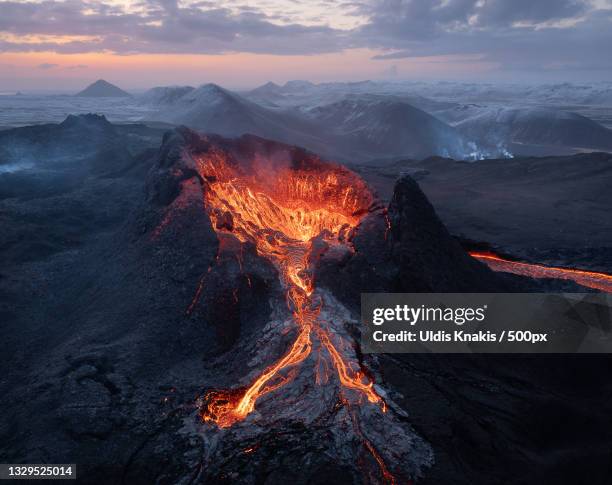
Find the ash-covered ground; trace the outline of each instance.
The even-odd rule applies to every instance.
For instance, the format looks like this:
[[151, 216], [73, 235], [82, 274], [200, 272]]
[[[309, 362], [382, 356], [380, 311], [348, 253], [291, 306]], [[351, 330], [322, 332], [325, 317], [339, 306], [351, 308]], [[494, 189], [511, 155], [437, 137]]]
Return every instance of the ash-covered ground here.
[[[281, 152], [296, 164], [317, 158], [300, 149], [253, 137], [230, 140], [179, 129], [165, 135], [159, 145], [160, 131], [143, 125], [113, 126], [100, 116], [77, 116], [62, 123], [0, 132], [0, 154], [11, 163], [29, 165], [0, 174], [1, 260], [0, 272], [3, 418], [0, 424], [0, 462], [78, 463], [79, 482], [88, 483], [376, 483], [415, 480], [419, 483], [584, 483], [609, 483], [612, 435], [612, 360], [604, 357], [553, 357], [362, 355], [357, 347], [360, 291], [536, 291], [576, 289], [566, 282], [542, 281], [494, 273], [468, 255], [443, 224], [413, 178], [404, 176], [392, 181], [393, 189], [372, 203], [346, 245], [322, 245], [310, 267], [334, 338], [343, 340], [342, 355], [371, 379], [389, 407], [386, 414], [343, 389], [334, 373], [318, 384], [313, 353], [290, 383], [258, 399], [254, 412], [232, 427], [222, 429], [200, 419], [202, 401], [210, 390], [239, 388], [287, 351], [296, 332], [285, 302], [278, 267], [258, 254], [254, 245], [231, 239], [231, 223], [222, 224], [229, 240], [222, 244], [206, 210], [207, 181], [198, 170], [197, 154], [221, 153], [243, 162]], [[565, 231], [580, 234], [585, 228], [568, 220]], [[497, 220], [503, 228], [504, 214], [500, 208]]]

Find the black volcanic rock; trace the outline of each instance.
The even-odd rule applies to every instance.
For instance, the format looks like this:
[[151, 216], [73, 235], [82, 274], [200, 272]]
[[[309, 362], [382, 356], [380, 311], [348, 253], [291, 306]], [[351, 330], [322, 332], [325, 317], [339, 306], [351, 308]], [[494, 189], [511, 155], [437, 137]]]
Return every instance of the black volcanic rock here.
[[465, 240], [476, 242], [486, 242], [497, 251], [526, 260], [557, 266], [569, 266], [608, 272], [612, 271], [611, 245], [612, 235], [612, 219], [609, 214], [612, 203], [612, 154], [595, 152], [569, 156], [519, 157], [470, 163], [433, 157], [420, 161], [403, 160], [383, 167], [365, 167], [360, 172], [385, 200], [390, 200], [393, 195], [395, 179], [404, 171], [414, 175], [442, 221], [452, 234]]
[[450, 292], [480, 291], [485, 292], [506, 287], [498, 275], [493, 273], [467, 255], [457, 242], [452, 237], [438, 218], [432, 206], [414, 180], [408, 176], [402, 176], [396, 184], [394, 194], [389, 206], [390, 231], [388, 237], [392, 246], [392, 257], [402, 269], [399, 275], [398, 288], [404, 291]]
[[[194, 324], [194, 331], [199, 327], [203, 335], [208, 335], [206, 347], [210, 358], [221, 349], [235, 344], [237, 339], [255, 332], [270, 310], [267, 301], [271, 292], [279, 292], [276, 270], [266, 261], [258, 257], [253, 247], [241, 247], [237, 241], [228, 242], [241, 256], [240, 261], [229, 251], [220, 253], [219, 242], [204, 207], [203, 181], [198, 172], [193, 155], [212, 145], [192, 130], [181, 128], [166, 134], [146, 180], [144, 202], [131, 227], [140, 254], [138, 261], [152, 263], [156, 271], [161, 271], [157, 278], [181, 281], [181, 286], [174, 286], [176, 302], [171, 306]], [[158, 295], [162, 301], [168, 301], [169, 295]], [[240, 305], [232, 305], [234, 297], [239, 300]], [[192, 336], [193, 341], [203, 337]]]
[[[115, 179], [88, 179], [71, 198], [67, 194], [60, 210], [69, 217], [82, 197], [117, 220], [88, 240], [88, 244], [25, 266], [9, 265], [11, 279], [0, 278], [0, 294], [7, 296], [7, 307], [1, 309], [8, 325], [1, 330], [6, 349], [0, 358], [3, 367], [14, 369], [1, 384], [7, 419], [0, 422], [0, 458], [44, 460], [44, 456], [72, 456], [92, 483], [125, 480], [131, 483], [174, 482], [192, 465], [190, 454], [201, 456], [201, 441], [197, 437], [181, 438], [177, 400], [193, 409], [196, 394], [222, 376], [216, 358], [239, 340], [250, 341], [269, 317], [268, 298], [279, 287], [276, 272], [249, 248], [244, 248], [239, 261], [233, 255], [217, 257], [219, 243], [204, 209], [202, 187], [190, 157], [185, 155], [190, 134], [171, 133], [150, 162], [149, 176], [136, 184], [132, 174]], [[174, 455], [178, 469], [168, 471], [165, 456]], [[30, 353], [26, 363], [23, 351], [26, 342]], [[123, 192], [125, 197], [122, 205], [115, 202]], [[39, 405], [46, 409], [45, 414], [34, 411]], [[82, 122], [70, 119], [68, 127]]]
[[[92, 238], [114, 226], [125, 218], [125, 211], [133, 197], [134, 184], [142, 183], [142, 173], [148, 169], [148, 159], [140, 157], [133, 158], [128, 148], [127, 136], [122, 129], [112, 125], [103, 117], [95, 115], [68, 116], [64, 123], [17, 128], [0, 132], [0, 225], [4, 228], [0, 233], [0, 266], [7, 267], [27, 261], [41, 261], [67, 250], [77, 250]], [[97, 200], [103, 193], [107, 198], [102, 201]], [[1, 164], [9, 168], [5, 172]]]
[[503, 275], [493, 273], [484, 265], [469, 257], [440, 221], [431, 205], [414, 180], [406, 174], [398, 180], [387, 211], [380, 209], [373, 212], [365, 218], [357, 229], [353, 240], [354, 254], [339, 255], [332, 253], [323, 256], [319, 265], [317, 277], [320, 284], [329, 287], [341, 300], [357, 309], [361, 292], [485, 292], [508, 291], [516, 287], [514, 280]]
[[0, 131], [0, 164], [16, 164], [48, 169], [59, 168], [86, 173], [107, 174], [123, 169], [131, 162], [131, 157], [127, 149], [127, 140], [104, 116], [93, 114], [69, 115], [62, 123], [22, 127]]
[[97, 98], [104, 97], [130, 97], [131, 95], [125, 91], [110, 83], [104, 80], [100, 79], [86, 87], [86, 88], [75, 95], [79, 97], [93, 97]]

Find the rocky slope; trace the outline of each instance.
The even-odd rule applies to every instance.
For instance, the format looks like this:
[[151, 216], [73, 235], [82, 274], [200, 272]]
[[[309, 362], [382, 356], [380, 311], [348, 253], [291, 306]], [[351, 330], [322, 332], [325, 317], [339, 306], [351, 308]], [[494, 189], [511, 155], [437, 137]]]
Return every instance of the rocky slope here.
[[359, 173], [374, 186], [385, 199], [390, 199], [393, 194], [395, 179], [403, 172], [412, 174], [436, 209], [442, 220], [453, 234], [467, 240], [488, 243], [504, 253], [521, 257], [529, 261], [560, 266], [575, 267], [612, 272], [612, 250], [609, 245], [612, 235], [612, 219], [608, 216], [612, 200], [608, 187], [612, 182], [612, 158], [610, 154], [597, 152], [567, 156], [525, 157], [469, 163], [434, 157], [419, 161], [401, 160], [383, 167], [363, 167]]
[[[600, 398], [611, 394], [610, 359], [529, 359], [390, 356], [364, 357], [359, 353], [356, 293], [363, 290], [440, 291], [491, 291], [532, 287], [533, 281], [500, 277], [467, 256], [446, 231], [416, 184], [406, 176], [398, 182], [389, 208], [374, 201], [348, 244], [322, 245], [315, 271], [319, 295], [327, 301], [323, 316], [336, 339], [345, 339], [341, 354], [371, 377], [390, 408], [383, 414], [373, 404], [358, 405], [349, 390], [344, 395], [334, 374], [316, 384], [316, 351], [287, 385], [262, 397], [246, 420], [223, 430], [201, 420], [199, 414], [208, 391], [246, 385], [272, 360], [285, 352], [294, 332], [276, 267], [256, 252], [252, 244], [240, 244], [232, 235], [230, 219], [218, 217], [214, 228], [205, 209], [207, 188], [214, 180], [201, 171], [201, 157], [225, 157], [246, 170], [257, 160], [277, 160], [290, 170], [329, 165], [302, 149], [254, 137], [231, 140], [181, 129], [167, 134], [161, 147], [142, 164], [148, 168], [147, 176], [122, 175], [113, 184], [126, 195], [124, 207], [114, 207], [97, 181], [81, 187], [101, 211], [115, 213], [117, 219], [88, 243], [37, 262], [13, 262], [0, 280], [5, 321], [2, 337], [7, 349], [0, 357], [5, 373], [0, 384], [5, 419], [0, 423], [0, 459], [5, 462], [76, 462], [83, 482], [158, 483], [324, 483], [384, 483], [390, 473], [404, 481], [422, 476], [423, 483], [507, 483], [509, 475], [518, 483], [537, 483], [550, 476], [558, 483], [574, 483], [587, 473], [595, 484], [606, 476], [609, 457], [609, 408]], [[564, 431], [558, 433], [558, 419], [563, 419]], [[227, 234], [222, 239], [217, 231], [221, 226]]]

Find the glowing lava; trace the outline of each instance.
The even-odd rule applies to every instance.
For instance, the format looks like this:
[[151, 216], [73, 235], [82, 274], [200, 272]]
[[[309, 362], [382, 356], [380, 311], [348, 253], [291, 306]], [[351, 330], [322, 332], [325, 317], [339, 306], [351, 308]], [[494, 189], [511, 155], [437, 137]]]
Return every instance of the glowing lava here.
[[226, 154], [212, 151], [197, 160], [199, 173], [206, 182], [204, 190], [205, 204], [215, 230], [218, 234], [231, 234], [243, 242], [253, 243], [259, 255], [271, 261], [279, 271], [281, 282], [286, 292], [286, 300], [297, 328], [297, 337], [286, 353], [278, 360], [269, 366], [245, 388], [209, 392], [201, 412], [202, 420], [212, 422], [222, 428], [228, 427], [245, 418], [253, 411], [259, 397], [283, 387], [295, 377], [297, 368], [312, 352], [314, 338], [320, 343], [319, 348], [328, 351], [320, 356], [330, 361], [342, 386], [360, 393], [371, 403], [378, 404], [385, 411], [385, 403], [374, 389], [373, 384], [361, 370], [354, 370], [334, 344], [329, 331], [320, 325], [319, 318], [322, 302], [316, 297], [312, 271], [316, 248], [323, 244], [344, 244], [372, 203], [373, 198], [363, 181], [346, 169], [311, 159], [306, 162], [283, 163], [256, 159], [248, 165], [232, 162]]
[[503, 258], [491, 252], [480, 252], [475, 251], [468, 253], [473, 257], [487, 264], [492, 270], [517, 274], [534, 278], [551, 278], [569, 280], [575, 281], [577, 284], [610, 293], [612, 293], [612, 275], [604, 273], [575, 269], [547, 266], [539, 264], [534, 264], [518, 262]]

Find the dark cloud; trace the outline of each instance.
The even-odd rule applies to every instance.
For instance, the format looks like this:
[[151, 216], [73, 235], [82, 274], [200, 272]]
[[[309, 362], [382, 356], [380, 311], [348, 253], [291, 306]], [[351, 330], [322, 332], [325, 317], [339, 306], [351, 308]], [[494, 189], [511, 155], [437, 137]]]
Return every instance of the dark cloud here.
[[524, 23], [538, 23], [563, 19], [572, 18], [583, 14], [588, 10], [588, 5], [585, 1], [575, 0], [515, 0], [511, 1], [493, 0], [488, 0], [478, 11], [478, 22], [480, 25], [493, 26], [506, 26], [515, 22]]
[[607, 46], [612, 45], [612, 10], [594, 10], [589, 2], [558, 0], [516, 0], [512, 1], [490, 0], [483, 2], [468, 0], [450, 0], [446, 2], [423, 2], [416, 0], [394, 0], [377, 4], [371, 14], [371, 21], [354, 34], [372, 46], [389, 51], [373, 57], [378, 60], [402, 59], [446, 55], [480, 55], [480, 61], [497, 63], [504, 71], [568, 71], [612, 69], [612, 58], [607, 52]]
[[483, 32], [495, 31], [500, 34], [519, 25], [526, 26], [575, 18], [586, 13], [590, 4], [585, 0], [422, 0], [379, 0], [361, 6], [362, 12], [370, 17], [370, 21], [360, 29], [359, 35], [383, 46], [399, 45], [407, 41], [428, 41], [448, 33], [468, 33], [477, 37]]
[[58, 64], [48, 63], [42, 63], [37, 66], [38, 69], [48, 70], [51, 69], [58, 67]]

